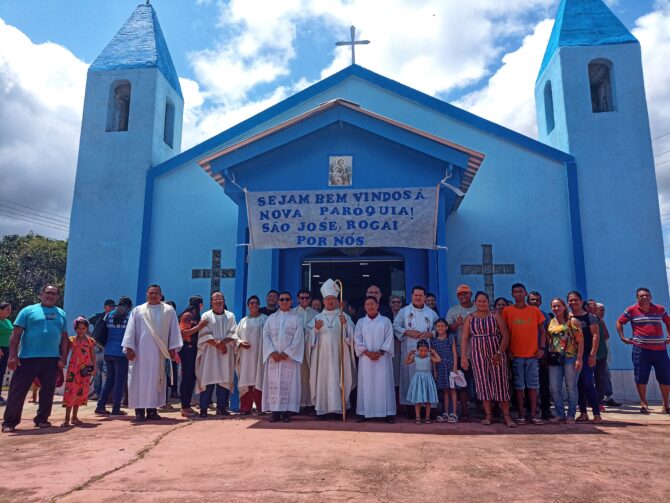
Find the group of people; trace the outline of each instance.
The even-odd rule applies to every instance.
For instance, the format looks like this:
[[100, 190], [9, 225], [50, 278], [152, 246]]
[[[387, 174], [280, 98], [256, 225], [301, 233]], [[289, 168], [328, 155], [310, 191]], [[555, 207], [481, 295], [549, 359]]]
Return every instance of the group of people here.
[[[216, 415], [229, 416], [229, 400], [237, 377], [241, 414], [269, 412], [271, 422], [289, 422], [294, 414], [312, 414], [318, 420], [339, 419], [349, 410], [354, 410], [360, 423], [376, 417], [393, 424], [399, 406], [420, 423], [468, 421], [470, 400], [480, 401], [485, 415], [482, 424], [490, 425], [498, 413], [506, 426], [530, 423], [589, 421], [588, 405], [595, 423], [602, 421], [603, 404], [614, 405], [607, 361], [609, 332], [603, 320], [605, 307], [575, 291], [551, 300], [551, 314], [541, 312], [542, 296], [519, 283], [512, 285], [512, 302], [500, 297], [493, 302], [484, 291], [474, 294], [468, 285], [457, 286], [458, 303], [442, 318], [422, 286], [412, 288], [410, 301], [404, 308], [401, 297], [391, 296], [387, 305], [381, 304], [382, 292], [373, 284], [367, 290], [362, 310], [342, 309], [339, 283], [329, 279], [321, 286], [322, 305], [315, 305], [308, 289], [299, 290], [295, 308], [291, 292], [270, 290], [264, 308], [256, 294], [247, 300], [248, 315], [238, 322], [220, 292], [213, 292], [207, 312], [202, 297], [194, 295], [180, 315], [164, 298], [159, 285], [148, 286], [145, 303], [133, 308], [131, 298], [123, 297], [93, 324], [81, 315], [73, 321], [74, 336], [69, 336], [65, 312], [55, 305], [61, 292], [50, 284], [40, 291], [40, 303], [21, 309], [13, 324], [9, 320], [11, 305], [0, 302], [0, 363], [13, 371], [1, 431], [13, 432], [20, 421], [25, 398], [35, 377], [41, 382], [39, 405], [34, 421], [36, 428], [50, 427], [49, 418], [59, 375], [64, 381], [65, 426], [81, 424], [77, 410], [88, 401], [90, 383], [101, 368], [94, 347], [102, 347], [106, 371], [95, 412], [102, 415], [126, 415], [121, 406], [124, 395], [138, 422], [161, 419], [158, 412], [167, 402], [168, 383], [178, 382], [182, 416], [206, 418], [215, 401]], [[650, 413], [645, 391], [653, 367], [660, 385], [664, 412], [669, 413], [670, 367], [663, 324], [670, 334], [670, 317], [663, 307], [652, 303], [650, 290], [641, 287], [636, 293], [637, 301], [617, 319], [616, 330], [622, 342], [633, 345], [633, 365], [642, 413]], [[631, 322], [633, 338], [624, 336], [624, 325]], [[518, 417], [512, 418], [509, 410], [513, 396]], [[191, 407], [196, 393], [200, 411]]]

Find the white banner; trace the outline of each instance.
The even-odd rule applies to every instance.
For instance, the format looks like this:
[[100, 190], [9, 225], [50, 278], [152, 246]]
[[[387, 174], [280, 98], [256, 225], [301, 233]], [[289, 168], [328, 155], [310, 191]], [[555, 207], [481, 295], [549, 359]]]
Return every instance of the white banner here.
[[395, 189], [334, 190], [291, 192], [247, 192], [246, 197], [251, 245], [255, 249], [315, 247], [399, 247], [430, 249], [435, 247], [438, 189], [434, 187]]

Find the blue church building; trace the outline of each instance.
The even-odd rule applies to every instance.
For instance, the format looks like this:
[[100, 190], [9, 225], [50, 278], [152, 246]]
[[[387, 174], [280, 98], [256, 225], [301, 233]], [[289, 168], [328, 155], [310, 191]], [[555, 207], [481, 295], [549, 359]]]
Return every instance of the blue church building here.
[[639, 42], [601, 0], [562, 0], [535, 86], [539, 140], [535, 140], [354, 64], [190, 149], [181, 152], [183, 98], [179, 81], [153, 6], [140, 4], [88, 71], [69, 243], [65, 307], [70, 314], [99, 312], [103, 299], [129, 295], [143, 303], [147, 284], [160, 283], [167, 298], [184, 307], [189, 296], [220, 290], [238, 318], [244, 315], [247, 295], [263, 297], [270, 288], [295, 292], [304, 286], [315, 294], [327, 277], [342, 278], [345, 296], [355, 303], [361, 300], [369, 283], [380, 285], [385, 298], [394, 293], [408, 299], [413, 285], [423, 285], [437, 296], [440, 313], [456, 302], [455, 287], [462, 282], [496, 296], [510, 297], [511, 284], [520, 281], [543, 294], [545, 311], [551, 299], [575, 289], [606, 304], [611, 341], [613, 383], [617, 397], [635, 397], [630, 348], [618, 342], [613, 323], [626, 306], [634, 303], [636, 287], [649, 287], [657, 304], [670, 305], [653, 158]]

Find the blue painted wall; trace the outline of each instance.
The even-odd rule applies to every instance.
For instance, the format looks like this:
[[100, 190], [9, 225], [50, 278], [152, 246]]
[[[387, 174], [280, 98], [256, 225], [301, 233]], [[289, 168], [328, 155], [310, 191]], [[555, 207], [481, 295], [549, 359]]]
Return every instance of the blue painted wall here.
[[[142, 236], [146, 175], [150, 168], [175, 155], [181, 149], [181, 127], [184, 102], [157, 68], [89, 72], [87, 81], [69, 239], [65, 307], [71, 315], [83, 314], [88, 315], [101, 311], [103, 301], [109, 297], [117, 299], [122, 295], [136, 296]], [[127, 131], [106, 132], [109, 97], [113, 84], [120, 80], [128, 80], [131, 85], [131, 96], [128, 127]], [[175, 127], [173, 148], [164, 143], [165, 101], [169, 98], [175, 106]]]
[[[483, 288], [483, 277], [461, 276], [460, 265], [481, 263], [481, 243], [493, 244], [495, 263], [515, 263], [518, 273], [514, 276], [497, 276], [495, 281], [497, 294], [509, 294], [511, 283], [522, 280], [531, 288], [539, 289], [548, 297], [566, 292], [576, 286], [572, 255], [572, 240], [565, 161], [571, 157], [561, 154], [543, 155], [506, 137], [502, 128], [488, 132], [363, 79], [350, 77], [269, 120], [258, 124], [246, 132], [206, 151], [213, 152], [332, 99], [342, 98], [358, 103], [365, 108], [486, 154], [486, 159], [460, 208], [447, 218], [445, 239], [448, 246], [446, 280], [442, 281], [441, 310], [457, 301], [453, 292], [459, 282], [467, 282], [474, 288]], [[413, 169], [417, 165], [425, 165], [426, 156], [408, 153], [408, 149], [399, 145], [392, 146], [371, 134], [359, 131], [330, 136], [318, 135], [283, 146], [258, 158], [242, 169], [233, 168], [238, 184], [257, 190], [283, 190], [291, 188], [324, 188], [325, 178], [320, 169], [327, 164], [327, 155], [345, 151], [355, 154], [355, 183], [365, 183], [367, 187], [380, 186], [380, 180], [387, 186], [436, 184], [444, 174], [444, 166], [433, 165], [425, 172]], [[250, 256], [248, 294], [257, 293], [262, 297], [268, 289], [283, 286], [272, 280], [271, 251], [254, 251]], [[210, 246], [193, 241], [174, 259], [174, 263], [188, 263], [178, 274], [183, 278], [189, 278], [194, 256], [202, 256], [206, 265]], [[207, 232], [221, 200], [207, 189], [199, 194], [202, 219], [195, 226], [202, 232]], [[237, 241], [235, 232], [221, 236], [225, 267], [231, 267]], [[160, 206], [160, 211], [173, 215], [184, 214], [191, 204], [188, 198], [171, 198], [169, 210]], [[182, 182], [167, 182], [177, 171], [168, 171], [156, 179], [156, 187], [170, 183], [168, 193], [182, 186]], [[358, 170], [369, 162], [383, 178], [367, 175], [361, 181]], [[426, 261], [430, 270], [440, 273], [436, 252], [430, 252]], [[181, 296], [185, 298], [205, 280], [191, 280], [190, 286]], [[190, 159], [184, 168], [188, 172], [202, 170]], [[278, 180], [272, 174], [287, 164], [287, 159], [290, 165]], [[212, 189], [221, 190], [213, 180], [208, 180]], [[237, 191], [227, 182], [227, 190], [233, 194]], [[534, 148], [536, 143], [528, 139], [528, 143]], [[178, 273], [164, 271], [163, 276]], [[231, 222], [237, 222], [231, 211]], [[152, 247], [152, 258], [157, 253]], [[552, 190], [547, 190], [548, 180]]]
[[[643, 285], [650, 288], [656, 302], [668, 306], [668, 290], [658, 200], [639, 44], [628, 43], [621, 45], [606, 45], [594, 47], [565, 47], [558, 50], [537, 83], [538, 123], [541, 140], [569, 152], [576, 157], [588, 295], [606, 304], [606, 321], [612, 335], [613, 369], [631, 369], [630, 348], [620, 344], [614, 330], [615, 321], [625, 307], [635, 302], [635, 289]], [[611, 61], [615, 112], [593, 113], [590, 94], [588, 64], [597, 58]], [[548, 132], [544, 119], [544, 100], [541, 93], [546, 81], [552, 81], [556, 128]]]

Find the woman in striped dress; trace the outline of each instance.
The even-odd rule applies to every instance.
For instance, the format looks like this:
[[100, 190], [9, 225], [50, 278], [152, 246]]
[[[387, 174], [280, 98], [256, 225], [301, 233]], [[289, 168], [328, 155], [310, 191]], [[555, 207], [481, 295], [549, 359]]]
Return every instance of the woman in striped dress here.
[[[491, 425], [492, 413], [491, 401], [497, 401], [503, 413], [505, 424], [510, 427], [516, 426], [509, 413], [509, 404], [510, 394], [508, 380], [508, 360], [506, 354], [509, 341], [509, 334], [499, 312], [490, 312], [488, 295], [481, 291], [476, 293], [475, 298], [476, 311], [466, 317], [464, 321], [461, 339], [462, 355], [467, 355], [468, 342], [471, 344], [471, 360], [473, 368], [477, 398], [482, 400], [486, 416], [482, 424]], [[462, 367], [467, 370], [468, 366], [468, 359], [462, 356], [461, 361]]]

